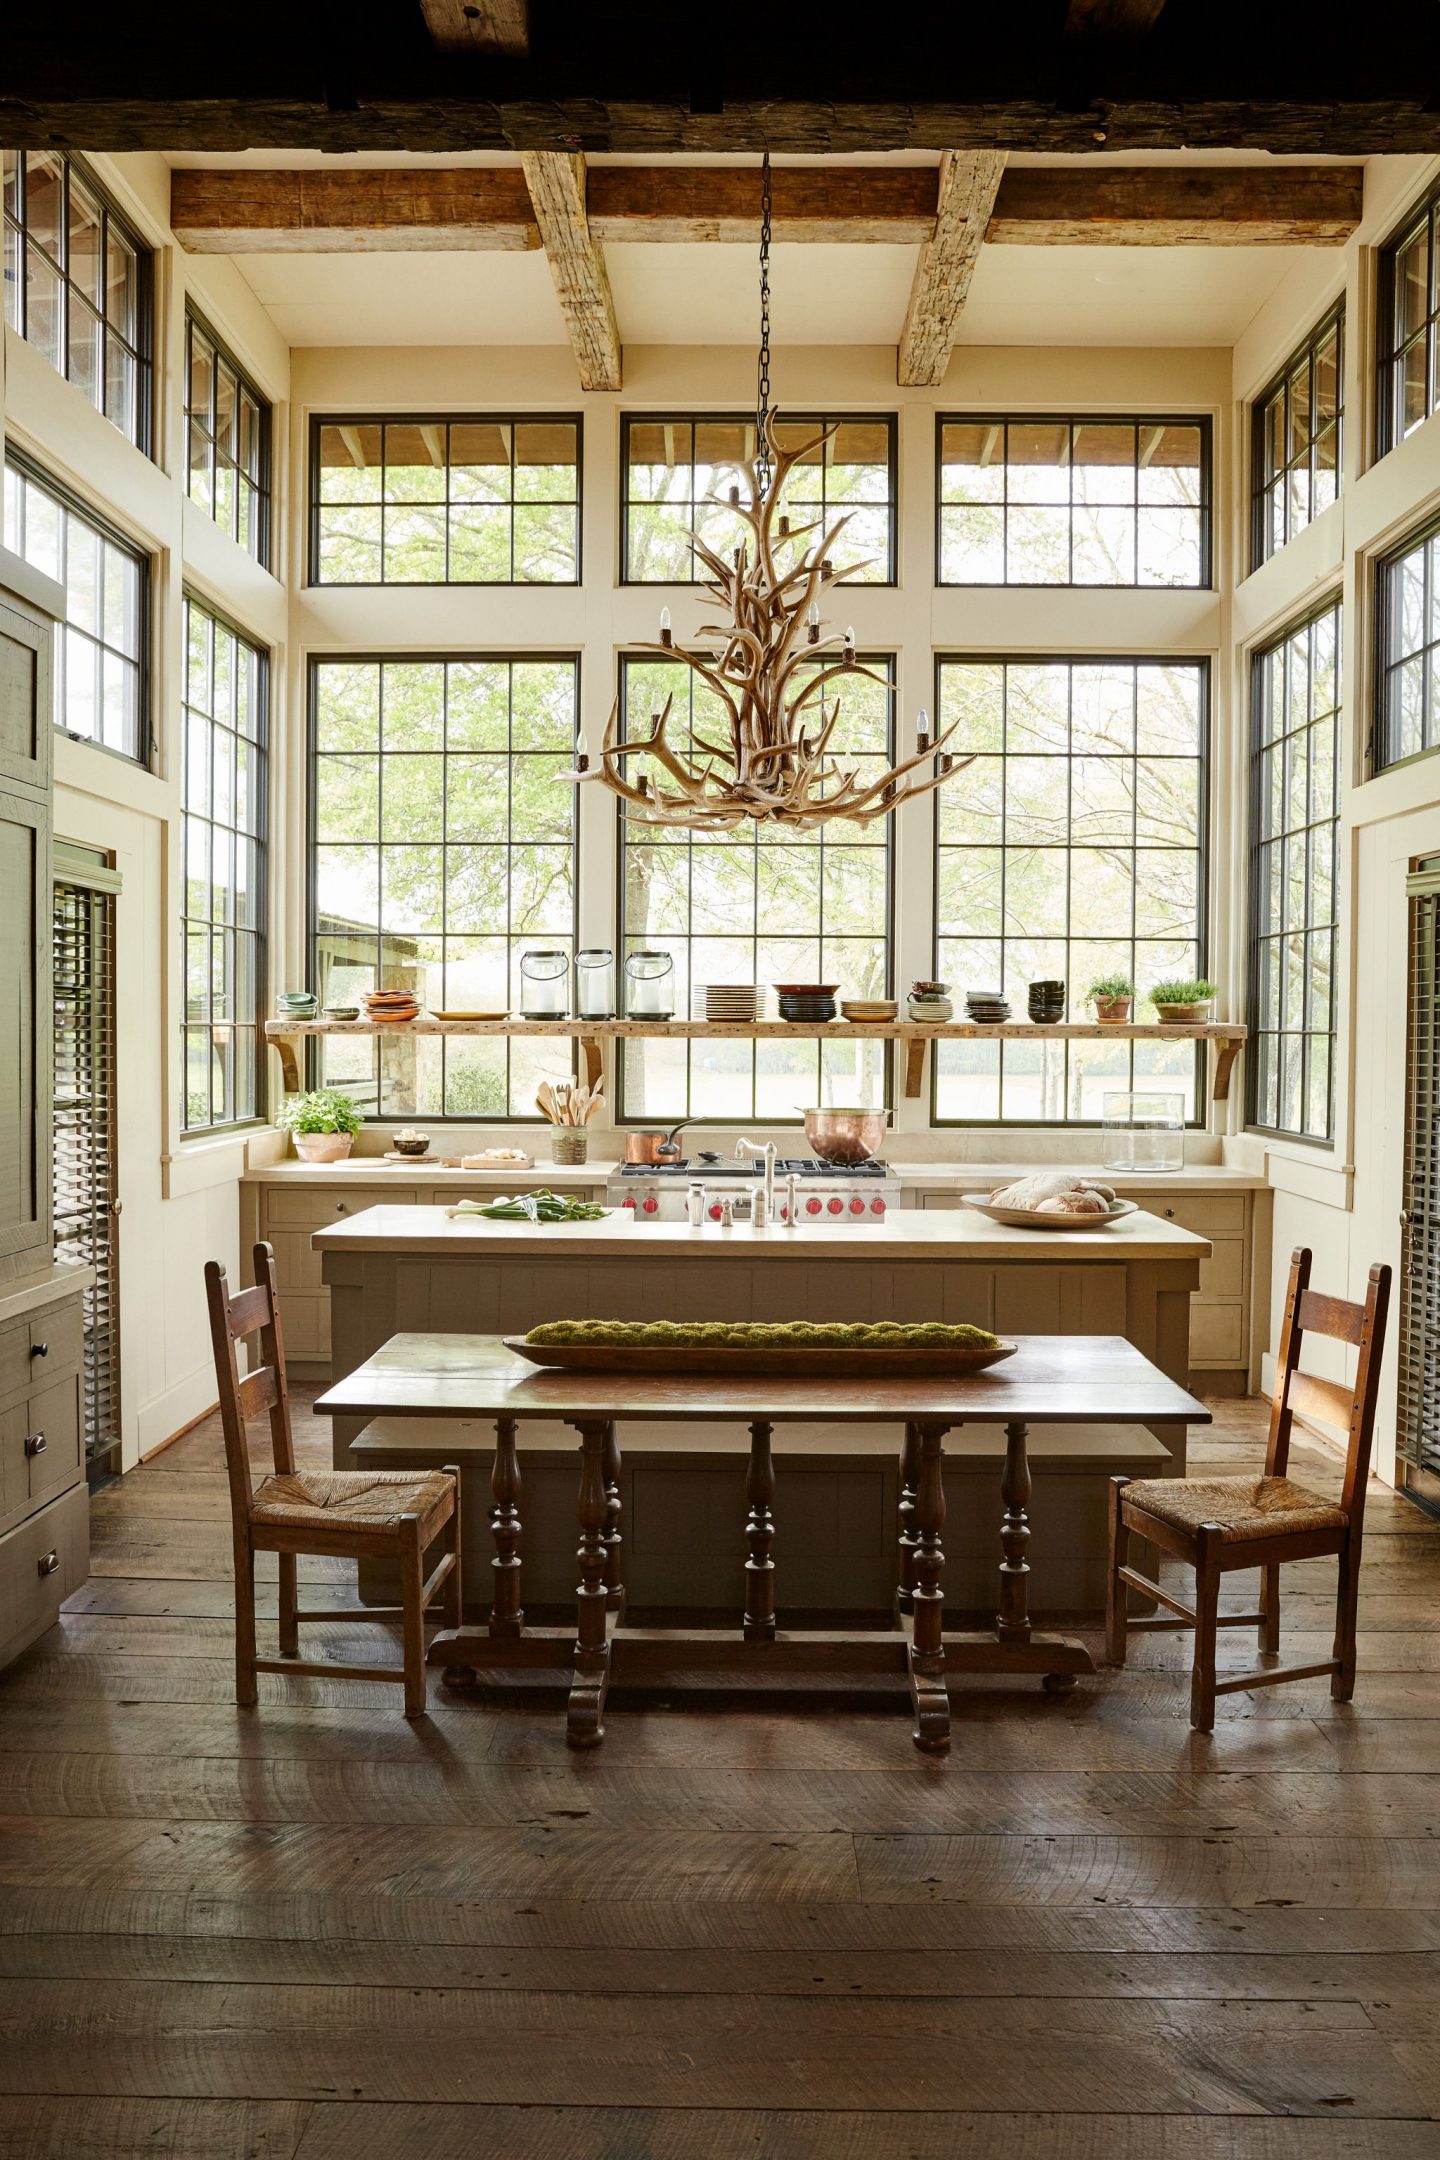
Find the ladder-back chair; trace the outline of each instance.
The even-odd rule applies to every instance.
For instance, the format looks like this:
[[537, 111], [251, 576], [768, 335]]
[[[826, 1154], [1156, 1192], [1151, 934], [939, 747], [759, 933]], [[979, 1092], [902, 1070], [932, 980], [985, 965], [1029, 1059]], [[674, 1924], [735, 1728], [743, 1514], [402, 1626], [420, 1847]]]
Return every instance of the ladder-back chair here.
[[[262, 1241], [253, 1248], [255, 1286], [231, 1295], [223, 1266], [208, 1261], [205, 1278], [231, 1502], [236, 1600], [236, 1699], [242, 1705], [258, 1701], [258, 1672], [403, 1682], [406, 1717], [423, 1716], [426, 1707], [425, 1616], [437, 1589], [444, 1588], [443, 1621], [451, 1627], [461, 1623], [459, 1469], [415, 1473], [296, 1470], [273, 1250]], [[296, 1556], [300, 1554], [394, 1560], [398, 1565], [402, 1600], [398, 1606], [312, 1611], [298, 1610]], [[310, 1622], [366, 1621], [401, 1618], [404, 1662], [399, 1668], [299, 1661], [299, 1625]], [[254, 1556], [259, 1550], [278, 1554], [279, 1658], [259, 1658], [256, 1650]], [[273, 1469], [255, 1480], [250, 1463], [247, 1422], [268, 1413]], [[237, 1344], [259, 1334], [260, 1363], [242, 1377], [238, 1371]], [[423, 1572], [425, 1553], [448, 1524], [446, 1547], [427, 1581]]]
[[[1127, 1630], [1195, 1628], [1190, 1724], [1199, 1731], [1213, 1730], [1215, 1695], [1328, 1674], [1334, 1699], [1350, 1701], [1355, 1686], [1358, 1589], [1364, 1509], [1390, 1288], [1389, 1266], [1372, 1266], [1363, 1305], [1310, 1290], [1311, 1252], [1298, 1247], [1292, 1257], [1276, 1370], [1264, 1474], [1256, 1476], [1167, 1480], [1112, 1478], [1110, 1494], [1110, 1546], [1107, 1597], [1107, 1657], [1117, 1667], [1125, 1662]], [[1216, 1678], [1217, 1627], [1256, 1624], [1261, 1654], [1274, 1657], [1279, 1651], [1279, 1570], [1284, 1561], [1336, 1554], [1339, 1578], [1333, 1653], [1329, 1659], [1302, 1666], [1268, 1666]], [[1345, 1430], [1347, 1441], [1342, 1493], [1338, 1505], [1291, 1480], [1287, 1474], [1293, 1417], [1297, 1412]], [[1194, 1609], [1128, 1566], [1130, 1535], [1135, 1534], [1194, 1568]], [[1345, 1342], [1358, 1351], [1354, 1384], [1350, 1387], [1299, 1372], [1303, 1344], [1309, 1335]], [[1259, 1567], [1261, 1580], [1259, 1611], [1220, 1615], [1217, 1602], [1224, 1573]], [[1126, 1589], [1140, 1591], [1178, 1617], [1127, 1614]]]

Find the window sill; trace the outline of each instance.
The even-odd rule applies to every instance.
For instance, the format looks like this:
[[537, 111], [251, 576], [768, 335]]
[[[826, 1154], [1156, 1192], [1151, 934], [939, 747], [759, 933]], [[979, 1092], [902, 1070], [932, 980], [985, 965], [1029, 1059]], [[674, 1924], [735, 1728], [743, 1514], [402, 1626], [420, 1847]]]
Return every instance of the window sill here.
[[227, 1184], [237, 1183], [245, 1172], [247, 1138], [257, 1129], [252, 1124], [220, 1137], [207, 1135], [181, 1140], [179, 1148], [162, 1156], [162, 1194], [165, 1199], [179, 1198]]

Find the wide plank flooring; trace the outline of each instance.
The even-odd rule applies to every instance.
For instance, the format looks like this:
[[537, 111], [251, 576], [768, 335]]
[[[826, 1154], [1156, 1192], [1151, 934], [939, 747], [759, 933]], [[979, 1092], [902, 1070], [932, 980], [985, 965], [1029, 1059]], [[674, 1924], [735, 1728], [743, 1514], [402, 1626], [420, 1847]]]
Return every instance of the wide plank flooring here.
[[[1440, 1528], [1377, 1487], [1368, 1520], [1357, 1700], [1336, 1706], [1323, 1682], [1222, 1697], [1213, 1737], [1188, 1731], [1188, 1635], [1137, 1638], [1131, 1665], [1058, 1698], [993, 1680], [956, 1681], [952, 1756], [919, 1758], [893, 1693], [852, 1709], [704, 1709], [679, 1675], [673, 1708], [612, 1708], [603, 1750], [572, 1756], [554, 1700], [433, 1696], [430, 1718], [407, 1726], [396, 1690], [347, 1680], [263, 1678], [256, 1710], [233, 1705], [227, 1501], [217, 1428], [211, 1420], [94, 1502], [94, 1576], [55, 1629], [0, 1682], [0, 2154], [35, 2160], [470, 2160], [1013, 2160], [1433, 2160], [1440, 2140]], [[1285, 1652], [1299, 1662], [1329, 1654], [1333, 1562], [1287, 1570]], [[1264, 1407], [1220, 1402], [1195, 1467], [1258, 1466]], [[385, 1628], [339, 1620], [306, 1633], [309, 1652], [378, 1663], [398, 1654]], [[315, 1607], [350, 1603], [347, 1563], [301, 1563]], [[299, 1404], [301, 1457], [328, 1460], [328, 1432]], [[1294, 1474], [1338, 1489], [1337, 1464], [1302, 1446]], [[1252, 1636], [1222, 1636], [1222, 1664], [1250, 1661]], [[261, 1564], [261, 1613], [274, 1616], [274, 1563]], [[1254, 1584], [1230, 1578], [1226, 1605], [1254, 1605]]]

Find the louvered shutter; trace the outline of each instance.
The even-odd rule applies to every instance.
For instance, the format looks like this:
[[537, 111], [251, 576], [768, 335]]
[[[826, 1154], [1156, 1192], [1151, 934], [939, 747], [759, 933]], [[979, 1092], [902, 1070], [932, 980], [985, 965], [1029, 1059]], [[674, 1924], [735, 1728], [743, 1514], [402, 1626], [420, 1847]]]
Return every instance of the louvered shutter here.
[[119, 1470], [120, 1431], [117, 1238], [114, 1001], [114, 892], [61, 878], [55, 885], [53, 917], [54, 1033], [54, 1232], [57, 1257], [88, 1265], [94, 1272], [94, 1286], [84, 1294], [86, 1457], [92, 1484]]
[[1430, 1498], [1440, 1499], [1440, 1101], [1440, 864], [1428, 863], [1410, 877], [1409, 1010], [1406, 1089], [1406, 1147], [1399, 1360], [1399, 1428], [1401, 1452], [1408, 1467], [1407, 1482]]

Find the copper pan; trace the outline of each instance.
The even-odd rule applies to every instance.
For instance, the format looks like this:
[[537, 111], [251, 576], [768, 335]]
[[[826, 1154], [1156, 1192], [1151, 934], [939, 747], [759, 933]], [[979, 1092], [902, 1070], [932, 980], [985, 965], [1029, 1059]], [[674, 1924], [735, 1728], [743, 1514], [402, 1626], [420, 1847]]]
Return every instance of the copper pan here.
[[891, 1111], [854, 1107], [813, 1108], [802, 1109], [806, 1140], [813, 1154], [822, 1161], [838, 1165], [854, 1165], [872, 1160], [883, 1146]]

